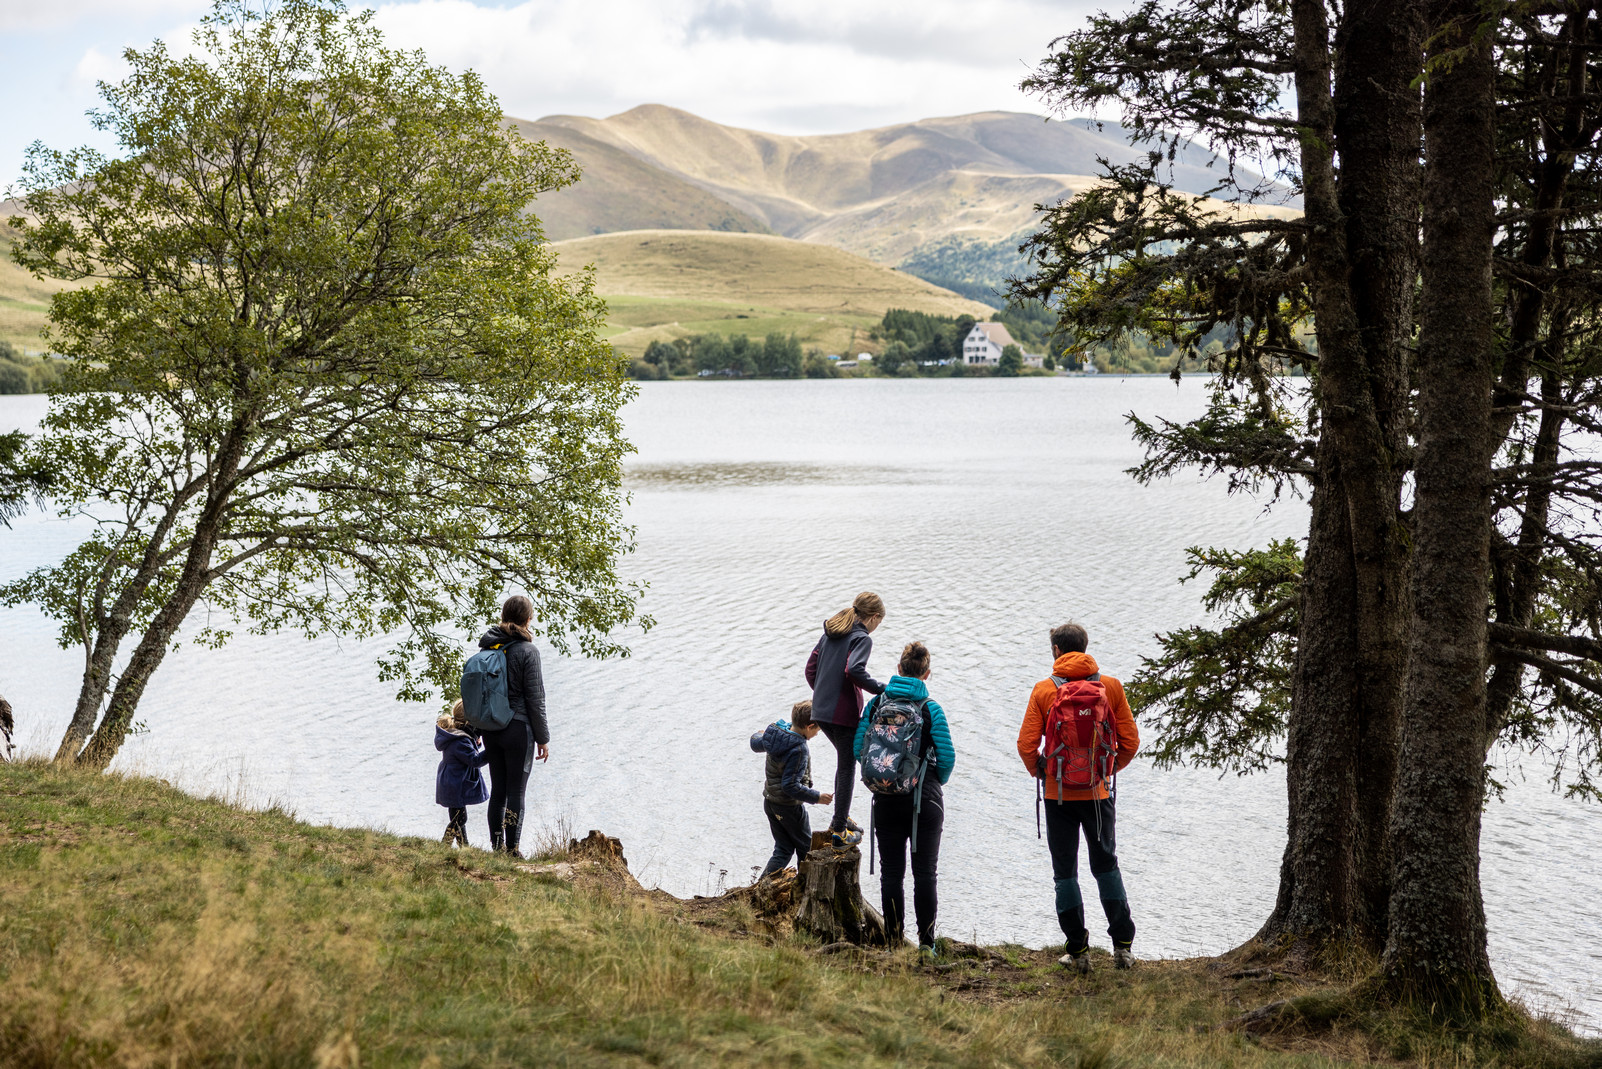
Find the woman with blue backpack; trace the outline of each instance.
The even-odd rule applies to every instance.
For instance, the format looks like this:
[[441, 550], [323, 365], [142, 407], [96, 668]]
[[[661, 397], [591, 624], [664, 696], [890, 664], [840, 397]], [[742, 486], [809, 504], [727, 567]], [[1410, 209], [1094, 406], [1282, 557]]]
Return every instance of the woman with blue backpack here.
[[[520, 857], [519, 842], [525, 815], [525, 794], [533, 760], [547, 761], [549, 739], [540, 658], [528, 626], [534, 613], [531, 600], [519, 594], [504, 602], [499, 623], [489, 628], [479, 641], [480, 652], [492, 650], [504, 652], [504, 702], [509, 708], [509, 720], [500, 726], [487, 718], [496, 716], [491, 703], [483, 701], [475, 687], [464, 685], [463, 694], [469, 721], [481, 730], [490, 778], [488, 818], [492, 849]], [[468, 673], [473, 673], [477, 655], [468, 664]]]
[[943, 787], [955, 766], [955, 754], [943, 708], [929, 697], [930, 653], [922, 642], [911, 642], [903, 649], [896, 673], [865, 709], [855, 736], [854, 753], [860, 764], [863, 782], [873, 794], [871, 824], [881, 860], [881, 906], [891, 946], [903, 940], [905, 909], [903, 886], [909, 845], [912, 861], [915, 915], [920, 953], [933, 958], [937, 899], [937, 867], [944, 815]]

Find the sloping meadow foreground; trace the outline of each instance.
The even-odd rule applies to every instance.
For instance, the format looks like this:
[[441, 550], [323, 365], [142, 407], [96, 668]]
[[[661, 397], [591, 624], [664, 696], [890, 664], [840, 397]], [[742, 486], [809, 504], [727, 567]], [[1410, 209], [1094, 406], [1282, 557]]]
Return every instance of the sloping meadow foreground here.
[[[942, 963], [921, 967], [910, 950], [830, 952], [764, 917], [760, 895], [747, 888], [690, 903], [640, 888], [621, 865], [566, 851], [529, 863], [363, 830], [308, 826], [277, 810], [260, 812], [191, 797], [159, 781], [70, 771], [38, 763], [0, 766], [0, 896], [0, 1064], [15, 1069], [112, 1066], [581, 1066], [592, 1065], [1315, 1066], [1399, 1061], [1427, 1065], [1602, 1065], [1602, 1045], [1576, 1039], [1553, 1024], [1525, 1019], [1496, 1033], [1452, 1037], [1395, 1019], [1334, 1018], [1313, 985], [1264, 970], [1206, 961], [1148, 962], [1125, 974], [1103, 966], [1087, 978], [1055, 968], [1053, 951], [948, 945]], [[1259, 1035], [1232, 1023], [1263, 1002], [1300, 998], [1301, 1023]]]

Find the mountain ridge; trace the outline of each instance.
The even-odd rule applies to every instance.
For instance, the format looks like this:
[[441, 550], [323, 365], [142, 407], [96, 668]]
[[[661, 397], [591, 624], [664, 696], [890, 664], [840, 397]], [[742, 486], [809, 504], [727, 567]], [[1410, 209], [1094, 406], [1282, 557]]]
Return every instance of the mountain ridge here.
[[[1123, 128], [1089, 119], [1058, 121], [1018, 112], [990, 111], [905, 122], [848, 133], [813, 135], [774, 134], [721, 124], [666, 105], [644, 104], [604, 119], [560, 114], [514, 122], [520, 131], [571, 151], [587, 175], [574, 189], [547, 195], [535, 208], [553, 239], [640, 229], [706, 229], [767, 233], [839, 248], [917, 274], [929, 251], [955, 244], [977, 248], [976, 262], [1023, 267], [1015, 246], [1038, 222], [1037, 206], [1070, 197], [1100, 182], [1101, 160], [1128, 164], [1145, 158], [1148, 150], [1128, 144]], [[1165, 176], [1179, 190], [1204, 195], [1218, 189], [1220, 159], [1198, 145], [1180, 147]], [[1299, 214], [1289, 203], [1229, 208], [1246, 213]], [[584, 186], [591, 181], [616, 193], [601, 212]], [[989, 278], [966, 280], [979, 290], [1000, 282], [999, 269], [988, 269]]]

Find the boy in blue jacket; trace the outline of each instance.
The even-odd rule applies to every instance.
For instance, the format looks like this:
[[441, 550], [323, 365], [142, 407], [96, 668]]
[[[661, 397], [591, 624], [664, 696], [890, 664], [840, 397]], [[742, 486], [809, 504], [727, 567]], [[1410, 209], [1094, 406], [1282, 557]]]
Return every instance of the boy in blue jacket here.
[[811, 786], [809, 741], [819, 733], [820, 727], [811, 719], [812, 701], [801, 701], [793, 706], [790, 721], [779, 720], [750, 737], [752, 751], [767, 754], [764, 791], [764, 808], [775, 843], [774, 850], [758, 881], [785, 868], [792, 857], [803, 858], [810, 849], [811, 830], [804, 804], [830, 804], [834, 795], [816, 791]]

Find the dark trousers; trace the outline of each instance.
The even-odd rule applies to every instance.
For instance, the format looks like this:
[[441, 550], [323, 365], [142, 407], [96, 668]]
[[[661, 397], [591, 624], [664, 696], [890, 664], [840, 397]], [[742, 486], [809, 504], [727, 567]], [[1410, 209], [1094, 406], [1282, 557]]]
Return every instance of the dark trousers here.
[[467, 811], [465, 807], [448, 807], [448, 824], [443, 841], [448, 844], [453, 842], [463, 846], [468, 845], [467, 832]]
[[1115, 807], [1112, 799], [1058, 802], [1049, 799], [1044, 802], [1046, 817], [1046, 833], [1055, 882], [1057, 915], [1070, 953], [1079, 953], [1089, 945], [1084, 906], [1077, 878], [1079, 835], [1082, 827], [1088, 850], [1090, 867], [1108, 923], [1108, 932], [1115, 947], [1130, 947], [1135, 931], [1116, 856], [1115, 839]]
[[786, 868], [792, 857], [804, 858], [810, 849], [811, 830], [808, 816], [804, 805], [799, 803], [785, 804], [764, 799], [764, 809], [775, 844], [773, 852], [758, 880]]
[[483, 733], [490, 782], [488, 821], [493, 849], [518, 849], [525, 810], [525, 794], [535, 752], [535, 745], [530, 725], [526, 721], [514, 720], [503, 730]]
[[[905, 916], [904, 879], [914, 819], [914, 798], [910, 795], [876, 795], [873, 799], [874, 836], [880, 855], [881, 903], [886, 927], [893, 946], [903, 938]], [[937, 908], [937, 864], [943, 828], [943, 795], [932, 779], [926, 786], [917, 820], [917, 843], [911, 856], [914, 890], [914, 907], [919, 945], [933, 945]]]
[[836, 750], [837, 764], [834, 782], [834, 808], [830, 826], [831, 831], [844, 830], [849, 815], [856, 775], [856, 763], [853, 753], [857, 725], [841, 725], [818, 722], [821, 730]]

